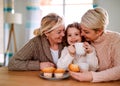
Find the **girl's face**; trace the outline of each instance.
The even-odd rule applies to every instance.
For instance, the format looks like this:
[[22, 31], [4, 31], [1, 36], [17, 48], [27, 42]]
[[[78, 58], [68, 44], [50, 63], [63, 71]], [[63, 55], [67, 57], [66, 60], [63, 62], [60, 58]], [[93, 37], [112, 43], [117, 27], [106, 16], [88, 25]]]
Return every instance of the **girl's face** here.
[[64, 26], [62, 24], [59, 28], [55, 29], [52, 31], [46, 34], [48, 39], [51, 45], [52, 44], [56, 44], [61, 43], [64, 35], [65, 35], [64, 32]]
[[74, 27], [70, 27], [69, 29], [68, 27], [67, 34], [67, 41], [69, 45], [72, 45], [76, 43], [77, 42], [81, 42], [82, 38], [81, 40], [80, 30]]
[[103, 32], [103, 30], [100, 30], [96, 31], [92, 29], [90, 29], [86, 27], [83, 25], [81, 25], [82, 31], [81, 35], [84, 36], [84, 39], [85, 37], [86, 41], [95, 41]]

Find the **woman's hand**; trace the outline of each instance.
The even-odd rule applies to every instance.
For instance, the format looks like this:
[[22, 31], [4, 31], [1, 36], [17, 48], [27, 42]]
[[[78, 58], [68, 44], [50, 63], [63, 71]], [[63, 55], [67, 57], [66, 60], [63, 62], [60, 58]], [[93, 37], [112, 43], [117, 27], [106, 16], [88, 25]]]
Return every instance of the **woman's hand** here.
[[76, 52], [74, 45], [70, 45], [69, 47], [68, 45], [68, 50], [70, 54], [70, 55], [74, 57], [74, 56]]
[[93, 52], [93, 48], [92, 47], [88, 42], [84, 42], [84, 46], [86, 53], [92, 53]]
[[69, 72], [71, 76], [75, 79], [79, 81], [92, 81], [93, 80], [92, 73], [90, 72], [81, 72], [83, 73], [79, 72], [80, 73], [69, 71], [71, 72]]
[[55, 65], [53, 63], [49, 62], [40, 62], [40, 70], [45, 68], [48, 67], [55, 67]]

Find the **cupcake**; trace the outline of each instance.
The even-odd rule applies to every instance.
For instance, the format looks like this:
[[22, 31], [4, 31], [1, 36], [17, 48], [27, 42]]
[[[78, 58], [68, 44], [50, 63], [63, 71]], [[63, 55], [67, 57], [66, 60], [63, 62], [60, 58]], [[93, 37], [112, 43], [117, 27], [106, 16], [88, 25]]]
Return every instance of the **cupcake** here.
[[80, 70], [79, 66], [76, 64], [70, 64], [69, 66], [69, 70], [75, 72], [79, 72]]
[[45, 78], [52, 78], [53, 73], [55, 69], [54, 67], [49, 67], [42, 69], [43, 74]]
[[57, 68], [54, 72], [54, 76], [57, 78], [62, 78], [65, 72], [65, 70], [61, 68]]

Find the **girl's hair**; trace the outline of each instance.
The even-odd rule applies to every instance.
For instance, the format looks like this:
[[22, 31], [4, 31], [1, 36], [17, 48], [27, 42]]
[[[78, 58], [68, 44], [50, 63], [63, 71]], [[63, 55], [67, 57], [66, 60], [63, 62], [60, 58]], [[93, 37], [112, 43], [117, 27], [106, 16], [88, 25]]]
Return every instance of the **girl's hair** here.
[[[64, 42], [65, 46], [68, 46], [69, 45], [67, 41], [67, 37], [68, 33], [67, 33], [69, 28], [75, 28], [79, 30], [81, 35], [81, 28], [79, 23], [77, 22], [75, 22], [70, 24], [66, 27], [65, 34], [65, 35], [63, 39], [65, 43]], [[84, 38], [82, 36], [82, 41], [84, 41]]]
[[63, 24], [63, 20], [62, 17], [61, 17], [58, 15], [54, 13], [49, 13], [49, 14], [42, 18], [41, 23], [41, 25], [39, 29], [34, 30], [34, 34], [37, 35], [43, 35], [43, 34], [51, 31], [57, 28], [61, 25]]
[[107, 11], [102, 8], [96, 8], [88, 10], [82, 17], [81, 22], [82, 26], [83, 25], [90, 29], [98, 30], [99, 29], [105, 29], [109, 22], [108, 15]]

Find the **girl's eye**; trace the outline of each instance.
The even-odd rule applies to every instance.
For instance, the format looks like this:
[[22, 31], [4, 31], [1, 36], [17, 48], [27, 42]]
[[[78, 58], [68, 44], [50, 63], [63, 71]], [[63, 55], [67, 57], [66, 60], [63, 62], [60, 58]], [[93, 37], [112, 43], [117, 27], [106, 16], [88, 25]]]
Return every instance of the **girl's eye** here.
[[80, 34], [75, 34], [77, 36]]
[[69, 37], [71, 37], [70, 33], [68, 36]]

